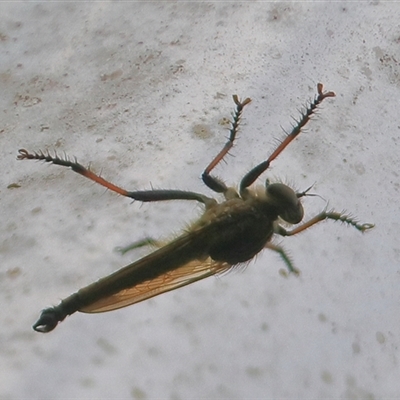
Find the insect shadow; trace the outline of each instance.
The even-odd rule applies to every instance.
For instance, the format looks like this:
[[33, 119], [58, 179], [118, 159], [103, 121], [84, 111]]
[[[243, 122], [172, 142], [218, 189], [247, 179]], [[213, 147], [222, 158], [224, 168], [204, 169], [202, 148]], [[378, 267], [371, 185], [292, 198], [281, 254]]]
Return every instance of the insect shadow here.
[[[268, 158], [249, 171], [241, 180], [238, 190], [228, 186], [220, 179], [210, 173], [230, 150], [236, 138], [243, 109], [251, 100], [247, 98], [241, 102], [237, 95], [232, 96], [236, 106], [231, 123], [229, 139], [219, 153], [204, 170], [202, 177], [204, 184], [216, 193], [220, 193], [225, 197], [222, 202], [196, 192], [177, 190], [128, 191], [117, 186], [97, 175], [77, 162], [41, 151], [31, 153], [24, 149], [19, 150], [18, 160], [39, 160], [70, 168], [75, 172], [121, 195], [143, 202], [150, 202], [172, 200], [191, 200], [203, 203], [205, 210], [201, 218], [179, 237], [150, 254], [103, 278], [81, 289], [60, 302], [60, 304], [43, 310], [38, 321], [33, 325], [33, 329], [39, 332], [49, 332], [68, 316], [78, 311], [86, 313], [98, 313], [118, 309], [184, 286], [213, 275], [227, 271], [236, 265], [249, 261], [264, 248], [275, 250], [282, 256], [290, 272], [299, 273], [282, 248], [270, 242], [272, 235], [293, 236], [324, 220], [342, 221], [362, 232], [370, 229], [375, 225], [367, 223], [361, 224], [347, 214], [325, 210], [301, 225], [304, 213], [300, 198], [307, 196], [308, 189], [298, 193], [284, 183], [272, 183], [267, 179], [264, 186], [249, 188], [262, 173], [268, 169], [271, 163], [300, 133], [323, 100], [336, 96], [332, 91], [324, 92], [322, 83], [317, 85], [317, 94], [304, 110], [292, 130], [277, 147]], [[301, 224], [289, 231], [279, 224], [281, 219], [288, 224]]]

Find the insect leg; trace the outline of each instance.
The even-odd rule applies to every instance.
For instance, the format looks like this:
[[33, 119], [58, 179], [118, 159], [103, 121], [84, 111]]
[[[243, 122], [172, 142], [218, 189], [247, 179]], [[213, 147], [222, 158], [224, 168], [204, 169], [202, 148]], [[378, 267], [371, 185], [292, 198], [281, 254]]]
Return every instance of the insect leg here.
[[52, 157], [48, 152], [46, 153], [42, 152], [42, 151], [31, 153], [24, 149], [20, 149], [17, 158], [19, 160], [29, 159], [40, 160], [54, 164], [71, 168], [75, 172], [119, 194], [139, 201], [146, 202], [173, 200], [195, 200], [206, 205], [206, 207], [215, 203], [215, 200], [204, 195], [195, 192], [176, 190], [159, 190], [137, 191], [128, 191], [115, 185], [96, 174], [89, 169], [78, 163], [76, 159], [72, 161], [67, 158], [61, 158], [56, 155]]
[[225, 193], [228, 189], [224, 182], [218, 178], [210, 175], [210, 173], [229, 151], [232, 147], [238, 131], [242, 111], [245, 106], [251, 102], [251, 98], [246, 98], [244, 101], [240, 102], [238, 96], [234, 94], [233, 99], [236, 105], [236, 109], [233, 115], [233, 120], [231, 123], [230, 135], [228, 140], [221, 151], [218, 154], [205, 169], [202, 175], [202, 179], [205, 185], [209, 187], [212, 190], [218, 193]]
[[123, 255], [128, 252], [135, 249], [147, 246], [152, 246], [160, 248], [163, 244], [159, 241], [150, 237], [146, 237], [142, 239], [134, 242], [124, 247], [116, 247], [115, 250]]
[[290, 273], [295, 273], [293, 274], [300, 275], [300, 271], [294, 267], [294, 266], [290, 258], [282, 246], [275, 245], [271, 243], [269, 241], [265, 247], [269, 249], [277, 252], [281, 257], [285, 263]]
[[297, 234], [324, 220], [329, 219], [336, 221], [340, 221], [348, 224], [354, 227], [359, 231], [364, 232], [374, 227], [374, 224], [368, 223], [360, 224], [353, 218], [346, 214], [332, 211], [324, 211], [319, 214], [305, 223], [301, 225], [290, 231], [288, 231], [278, 224], [274, 229], [276, 233], [282, 236], [292, 236]]
[[199, 193], [189, 191], [173, 190], [150, 190], [146, 191], [130, 191], [132, 192], [125, 191], [125, 194], [119, 193], [136, 200], [146, 202], [160, 201], [173, 200], [195, 200], [203, 204], [207, 207], [216, 204], [216, 200]]
[[275, 150], [269, 158], [255, 167], [246, 174], [241, 181], [240, 186], [240, 194], [243, 194], [246, 190], [261, 174], [267, 170], [273, 160], [277, 158], [280, 153], [298, 136], [302, 129], [307, 123], [315, 112], [320, 103], [327, 97], [334, 97], [335, 93], [331, 91], [327, 92], [323, 92], [323, 86], [320, 82], [317, 86], [318, 94], [315, 98], [304, 111], [300, 119], [289, 134], [286, 137]]

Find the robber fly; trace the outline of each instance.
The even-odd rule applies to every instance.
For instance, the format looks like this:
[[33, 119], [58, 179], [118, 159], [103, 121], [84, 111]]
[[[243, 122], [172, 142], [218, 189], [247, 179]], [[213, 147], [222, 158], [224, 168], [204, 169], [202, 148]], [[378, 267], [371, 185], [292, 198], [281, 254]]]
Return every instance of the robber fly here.
[[243, 109], [251, 100], [247, 98], [241, 102], [236, 95], [232, 96], [236, 106], [231, 123], [230, 136], [224, 147], [203, 172], [202, 179], [205, 185], [216, 193], [222, 193], [225, 200], [219, 203], [214, 199], [192, 191], [169, 190], [127, 191], [105, 180], [77, 162], [42, 151], [31, 153], [24, 149], [19, 150], [18, 160], [30, 159], [39, 160], [70, 168], [75, 172], [121, 195], [143, 202], [174, 200], [192, 200], [202, 203], [205, 209], [203, 215], [188, 230], [165, 246], [117, 271], [79, 290], [65, 299], [58, 305], [43, 310], [38, 321], [33, 325], [33, 329], [39, 332], [49, 332], [68, 316], [78, 311], [86, 313], [99, 313], [118, 309], [184, 286], [213, 275], [227, 271], [236, 265], [249, 261], [265, 247], [279, 252], [291, 273], [298, 273], [282, 248], [270, 243], [272, 235], [293, 236], [324, 220], [342, 221], [362, 232], [372, 228], [373, 224], [361, 224], [347, 214], [331, 211], [324, 211], [308, 221], [289, 231], [279, 224], [280, 219], [289, 224], [300, 224], [304, 215], [301, 198], [306, 196], [309, 189], [298, 193], [284, 183], [272, 183], [267, 179], [265, 185], [249, 189], [259, 176], [269, 168], [270, 164], [299, 134], [324, 99], [336, 96], [333, 92], [323, 92], [323, 84], [318, 84], [316, 97], [305, 108], [292, 130], [276, 148], [267, 160], [254, 167], [242, 178], [238, 190], [228, 186], [221, 180], [209, 174], [231, 149], [236, 138]]

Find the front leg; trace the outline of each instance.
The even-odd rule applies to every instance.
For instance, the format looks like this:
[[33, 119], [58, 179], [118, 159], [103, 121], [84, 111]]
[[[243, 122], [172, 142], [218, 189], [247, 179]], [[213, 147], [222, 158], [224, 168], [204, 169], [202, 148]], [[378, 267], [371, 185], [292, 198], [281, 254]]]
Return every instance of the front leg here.
[[[287, 267], [289, 271], [289, 273], [294, 273], [295, 275], [299, 275], [300, 271], [296, 268], [294, 266], [289, 256], [283, 247], [268, 242], [265, 247], [271, 250], [275, 251], [280, 255]], [[286, 275], [286, 271], [282, 271], [284, 272], [282, 273]]]
[[340, 221], [348, 224], [354, 227], [358, 230], [362, 232], [373, 228], [375, 224], [368, 223], [360, 224], [353, 218], [346, 214], [333, 211], [324, 211], [319, 214], [307, 222], [300, 225], [293, 230], [289, 231], [277, 224], [274, 227], [274, 232], [282, 236], [292, 236], [297, 234], [324, 220], [329, 219], [336, 221]]

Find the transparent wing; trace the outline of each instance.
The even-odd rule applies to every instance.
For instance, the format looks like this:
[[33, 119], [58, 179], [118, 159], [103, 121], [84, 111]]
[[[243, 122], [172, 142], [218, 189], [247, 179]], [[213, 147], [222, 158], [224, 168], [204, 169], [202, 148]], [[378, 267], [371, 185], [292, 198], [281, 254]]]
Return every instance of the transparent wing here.
[[232, 266], [225, 262], [214, 261], [210, 257], [205, 260], [193, 260], [188, 262], [182, 266], [162, 274], [154, 278], [138, 284], [130, 288], [123, 289], [116, 293], [103, 298], [78, 310], [81, 312], [90, 313], [96, 313], [110, 311], [137, 303], [155, 296], [184, 286], [213, 275], [229, 270]]

